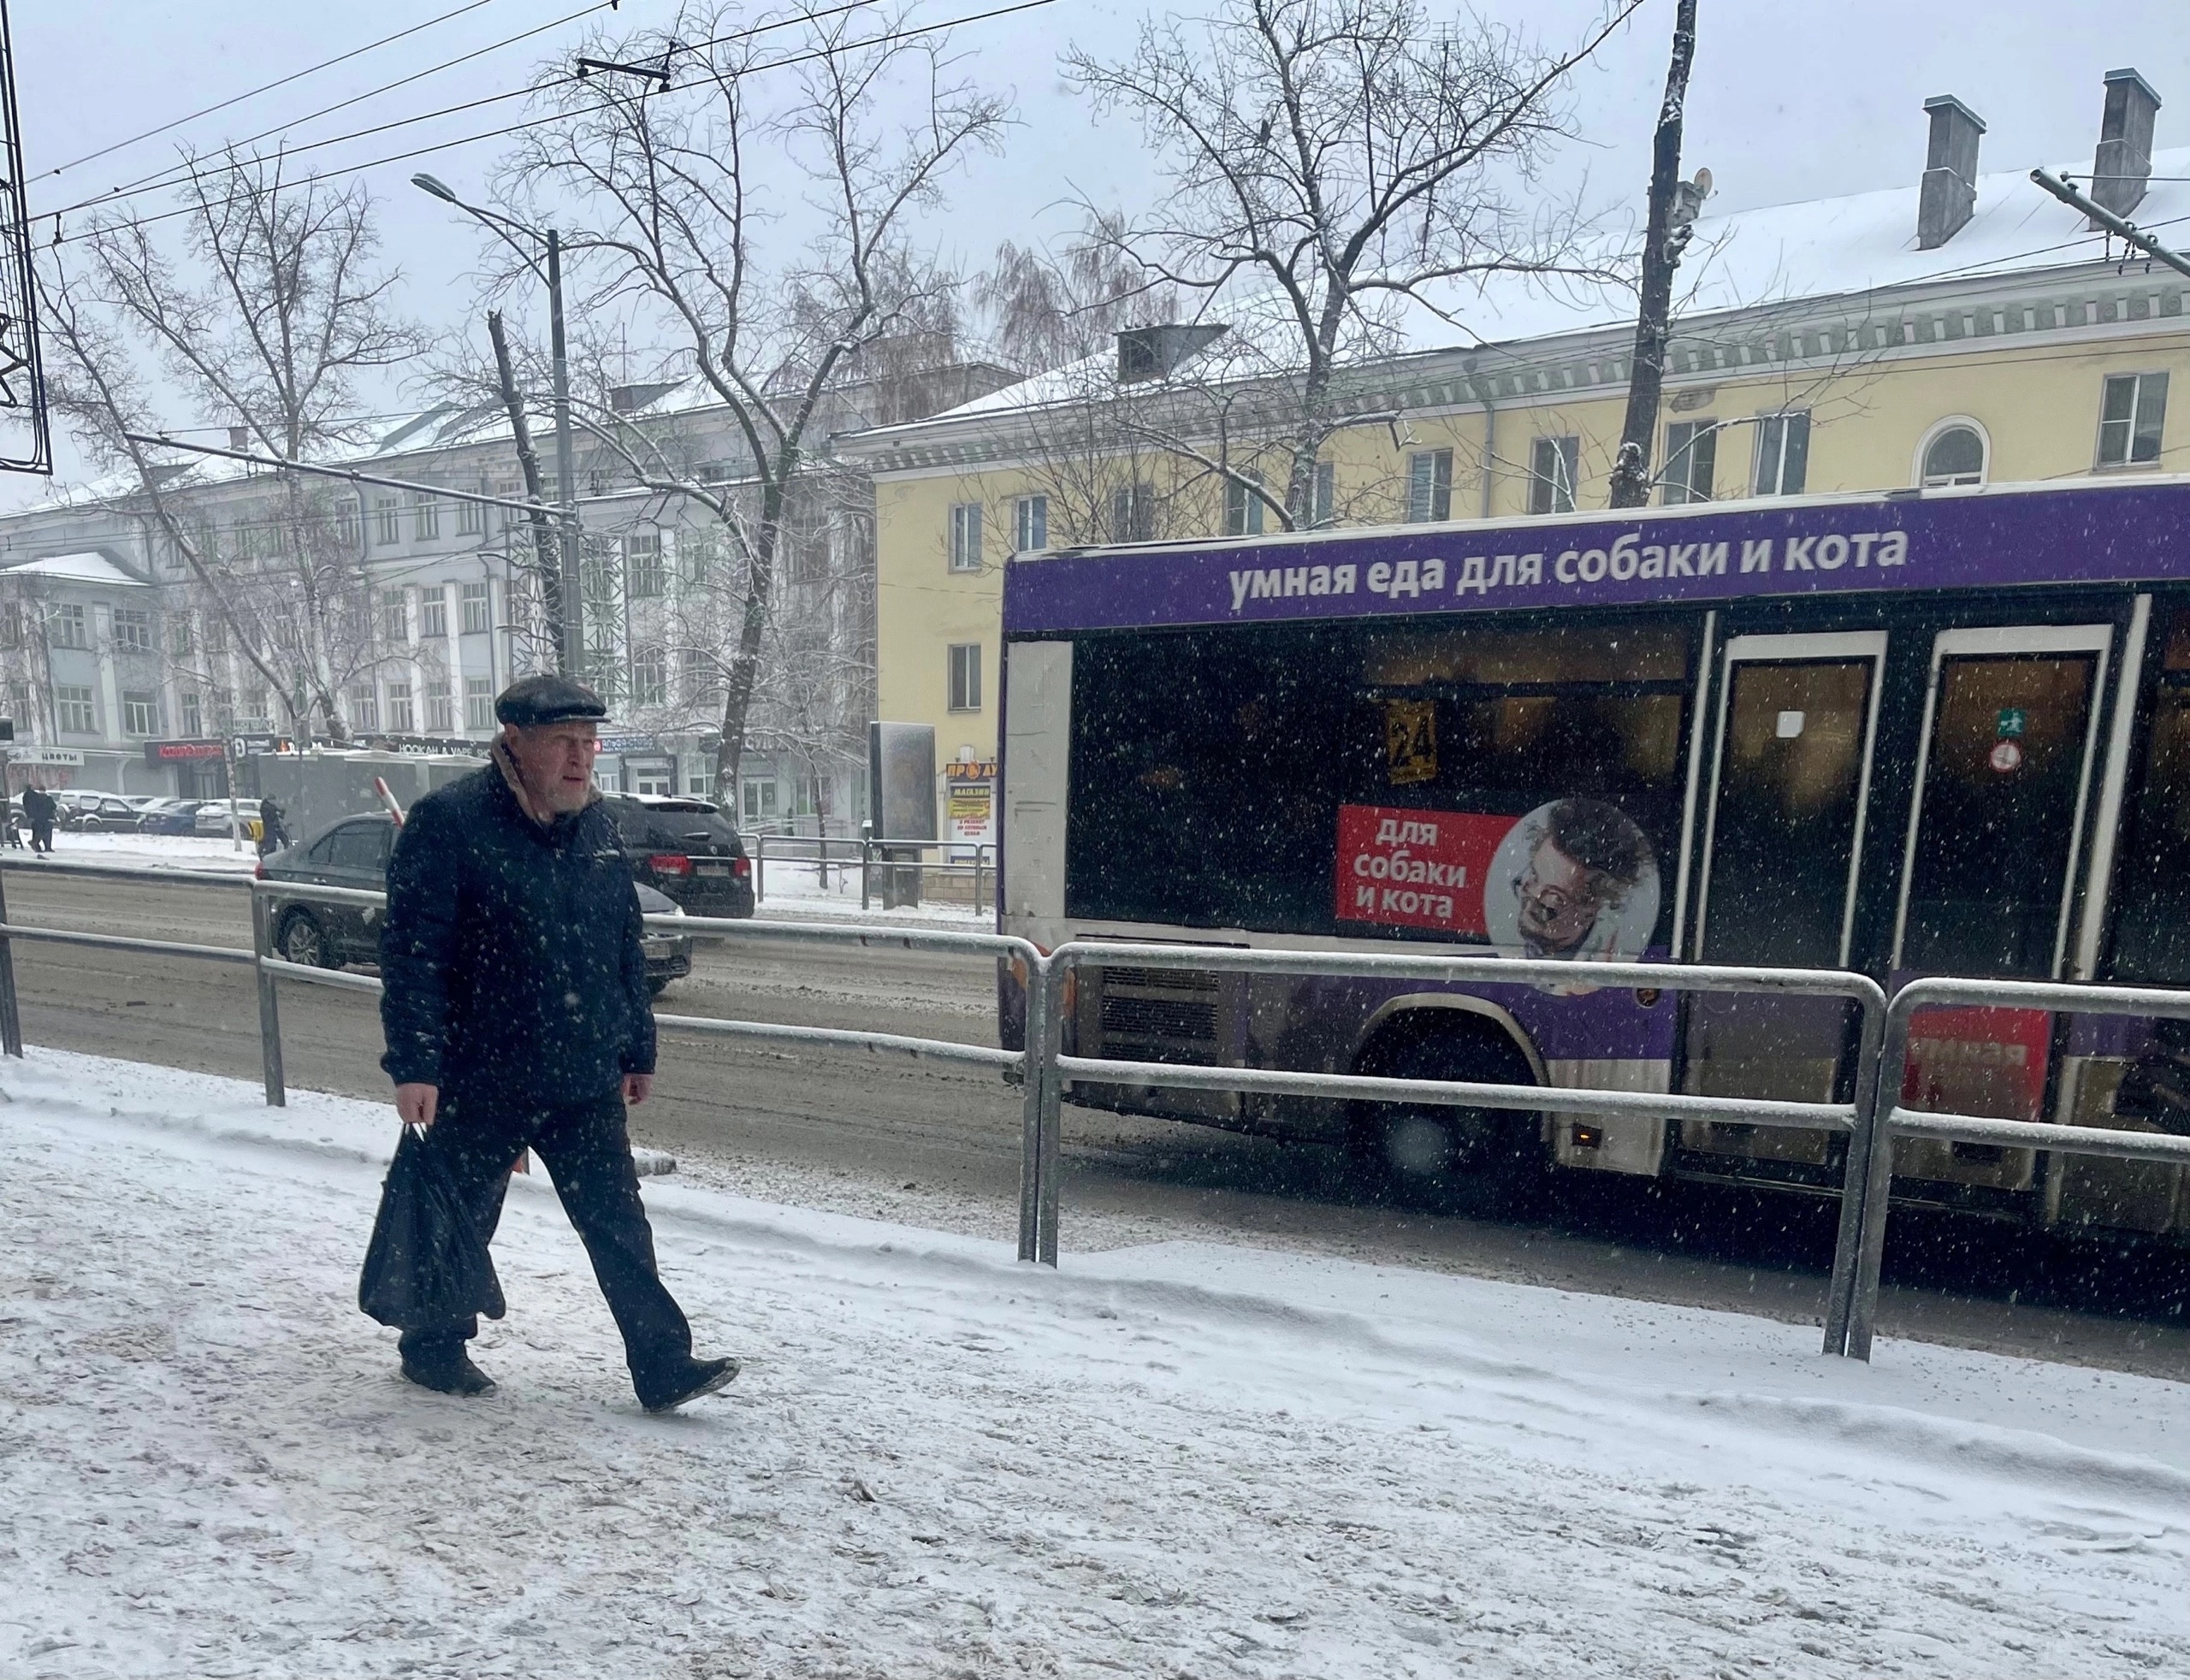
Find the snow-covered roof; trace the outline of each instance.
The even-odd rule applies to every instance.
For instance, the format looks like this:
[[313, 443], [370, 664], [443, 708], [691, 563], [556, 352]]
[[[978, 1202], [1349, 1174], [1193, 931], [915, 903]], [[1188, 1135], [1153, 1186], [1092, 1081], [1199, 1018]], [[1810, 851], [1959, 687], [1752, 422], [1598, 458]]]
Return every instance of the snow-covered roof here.
[[132, 575], [101, 554], [91, 551], [50, 557], [7, 568], [7, 576], [33, 575], [83, 583], [125, 588], [150, 587], [145, 581]]
[[[1980, 176], [1972, 218], [1940, 247], [1917, 249], [1919, 183], [1826, 199], [1699, 216], [1677, 283], [1677, 311], [1684, 320], [1909, 288], [2093, 265], [2122, 257], [2122, 247], [2016, 169]], [[1633, 230], [1604, 245], [1599, 261], [1614, 279], [1587, 281], [1500, 273], [1439, 299], [1447, 315], [1418, 307], [1392, 322], [1393, 351], [1401, 354], [1503, 346], [1633, 325], [1636, 293], [1621, 276], [1633, 271]], [[1109, 351], [1033, 376], [925, 420], [866, 434], [871, 437], [1096, 399], [1115, 386], [1115, 356]], [[2155, 153], [2148, 194], [2132, 216], [2140, 227], [2160, 231], [2190, 219], [2190, 146]], [[1226, 322], [1270, 354], [1278, 349], [1258, 300], [1218, 298], [1203, 318]], [[1199, 377], [1226, 376], [1227, 340], [1189, 365]], [[2054, 166], [2056, 173], [2084, 172], [2087, 163]]]

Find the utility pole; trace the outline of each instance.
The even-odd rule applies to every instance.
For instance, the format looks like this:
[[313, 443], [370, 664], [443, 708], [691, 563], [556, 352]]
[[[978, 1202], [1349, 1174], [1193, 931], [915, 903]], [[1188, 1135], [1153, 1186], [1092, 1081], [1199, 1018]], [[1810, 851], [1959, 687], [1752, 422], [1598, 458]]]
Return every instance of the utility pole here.
[[1651, 486], [1651, 455], [1662, 390], [1674, 275], [1702, 197], [1702, 185], [1684, 193], [1679, 176], [1684, 103], [1695, 48], [1696, 0], [1678, 0], [1668, 76], [1654, 140], [1639, 308], [1627, 405], [1619, 447], [1610, 482], [1610, 506], [1617, 509], [1645, 506]]
[[[486, 320], [493, 346], [500, 393], [511, 427], [528, 501], [544, 504], [540, 465], [523, 402], [515, 385], [512, 364], [500, 311], [489, 311]], [[565, 623], [560, 549], [544, 506], [536, 506], [528, 518], [536, 554], [532, 569], [541, 585], [542, 609], [548, 622], [555, 627], [556, 667], [565, 676], [575, 674], [568, 661], [568, 639], [562, 630]]]
[[550, 228], [545, 232], [547, 278], [551, 314], [551, 344], [557, 449], [558, 497], [563, 515], [561, 557], [563, 671], [577, 677], [583, 671], [583, 603], [581, 595], [580, 548], [571, 424], [571, 411], [559, 230]]

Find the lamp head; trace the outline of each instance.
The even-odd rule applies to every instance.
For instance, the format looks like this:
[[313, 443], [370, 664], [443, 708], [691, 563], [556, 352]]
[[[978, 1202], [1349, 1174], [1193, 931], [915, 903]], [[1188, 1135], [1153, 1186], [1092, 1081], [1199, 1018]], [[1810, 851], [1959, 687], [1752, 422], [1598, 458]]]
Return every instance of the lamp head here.
[[453, 204], [459, 202], [456, 193], [447, 185], [431, 175], [421, 172], [411, 176], [411, 184], [435, 198]]

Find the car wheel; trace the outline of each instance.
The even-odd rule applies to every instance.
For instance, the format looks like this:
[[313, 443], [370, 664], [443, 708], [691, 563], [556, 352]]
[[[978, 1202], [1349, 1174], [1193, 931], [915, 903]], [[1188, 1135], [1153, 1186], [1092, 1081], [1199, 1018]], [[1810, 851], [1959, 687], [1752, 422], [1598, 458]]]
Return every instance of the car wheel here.
[[658, 998], [666, 990], [671, 982], [667, 977], [649, 977], [646, 982], [650, 997]]
[[277, 942], [281, 955], [286, 960], [300, 966], [333, 967], [338, 966], [333, 956], [330, 945], [317, 920], [307, 911], [293, 911], [281, 925]]

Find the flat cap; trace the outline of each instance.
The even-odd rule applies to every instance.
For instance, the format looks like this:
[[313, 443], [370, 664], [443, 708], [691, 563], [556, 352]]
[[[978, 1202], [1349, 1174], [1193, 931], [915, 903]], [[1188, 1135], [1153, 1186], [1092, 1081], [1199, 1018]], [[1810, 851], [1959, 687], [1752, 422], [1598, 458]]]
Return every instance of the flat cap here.
[[601, 721], [607, 719], [607, 708], [595, 691], [567, 677], [552, 673], [524, 677], [510, 684], [496, 700], [495, 716], [502, 724], [520, 728], [575, 721]]

